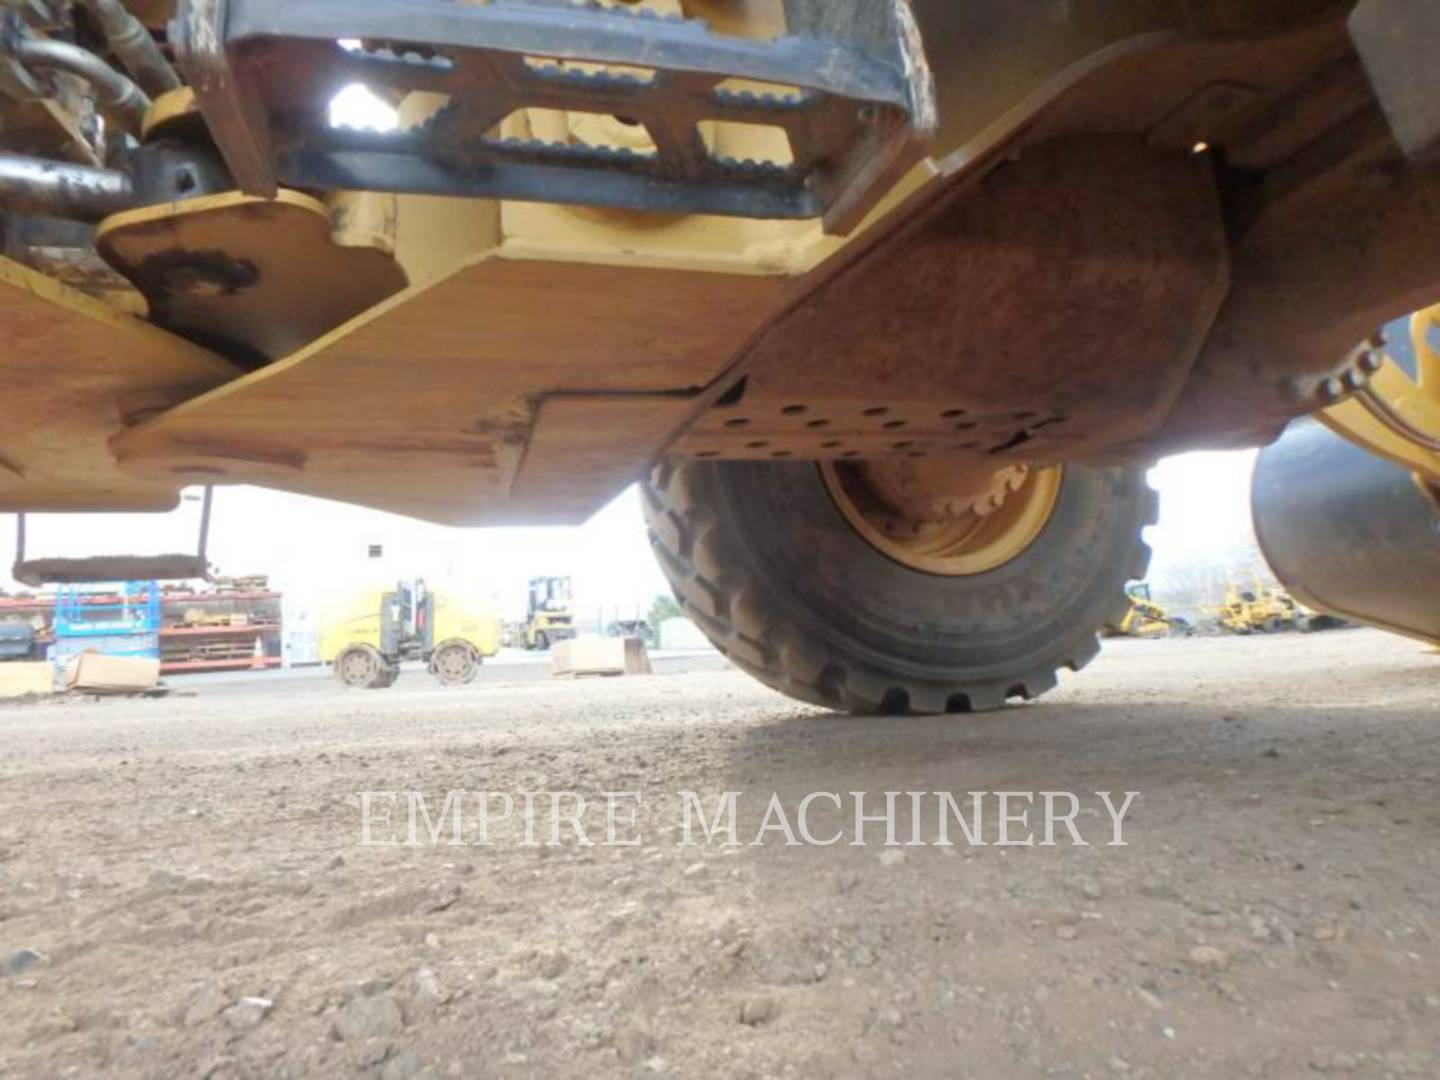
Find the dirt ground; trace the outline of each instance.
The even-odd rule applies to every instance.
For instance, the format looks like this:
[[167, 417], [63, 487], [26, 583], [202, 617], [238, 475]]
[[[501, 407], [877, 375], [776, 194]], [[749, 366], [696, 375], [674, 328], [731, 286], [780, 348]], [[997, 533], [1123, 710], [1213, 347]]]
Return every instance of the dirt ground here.
[[[388, 692], [345, 691], [318, 677], [187, 684], [187, 695], [159, 701], [85, 701], [0, 707], [0, 1076], [738, 1077], [1433, 1077], [1440, 1074], [1440, 660], [1414, 644], [1365, 630], [1312, 636], [1112, 643], [1103, 658], [1042, 703], [973, 719], [849, 719], [796, 706], [732, 671], [692, 669], [625, 681], [550, 683], [497, 669], [482, 684], [445, 692], [413, 672]], [[809, 827], [820, 840], [844, 827], [855, 791], [877, 813], [887, 792], [1006, 792], [1076, 792], [1084, 846], [979, 846], [940, 847], [933, 803], [923, 801], [914, 835], [907, 796], [898, 800], [901, 847], [884, 847], [884, 824], [868, 826], [866, 846], [788, 846], [779, 827], [751, 846], [774, 792], [792, 827], [805, 794], [832, 791], [844, 802], [812, 804]], [[597, 846], [526, 847], [515, 817], [491, 825], [489, 846], [451, 845], [440, 808], [446, 792], [577, 792], [593, 802], [582, 823]], [[424, 792], [442, 842], [362, 846], [361, 791]], [[738, 791], [738, 845], [682, 846], [684, 791], [712, 810], [722, 792]], [[629, 846], [605, 846], [604, 792], [641, 792]], [[1117, 848], [1099, 792], [1137, 791]], [[978, 839], [999, 838], [992, 801]]]

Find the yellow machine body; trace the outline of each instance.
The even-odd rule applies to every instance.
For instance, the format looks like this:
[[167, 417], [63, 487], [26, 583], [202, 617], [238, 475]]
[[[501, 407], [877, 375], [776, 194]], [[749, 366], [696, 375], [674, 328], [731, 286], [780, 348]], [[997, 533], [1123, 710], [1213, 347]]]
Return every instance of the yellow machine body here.
[[319, 632], [320, 660], [329, 665], [348, 647], [359, 645], [369, 646], [379, 651], [383, 645], [381, 631], [385, 596], [395, 588], [392, 584], [371, 584], [336, 592], [325, 597], [320, 606], [319, 619]]
[[1227, 632], [1244, 635], [1279, 631], [1292, 628], [1297, 618], [1297, 607], [1295, 602], [1285, 591], [1264, 586], [1258, 580], [1248, 587], [1232, 582], [1227, 591], [1225, 602], [1219, 610], [1220, 627]]
[[436, 648], [451, 642], [463, 642], [469, 645], [484, 659], [498, 654], [501, 644], [501, 621], [497, 606], [488, 595], [458, 586], [443, 586], [433, 592], [433, 641]]

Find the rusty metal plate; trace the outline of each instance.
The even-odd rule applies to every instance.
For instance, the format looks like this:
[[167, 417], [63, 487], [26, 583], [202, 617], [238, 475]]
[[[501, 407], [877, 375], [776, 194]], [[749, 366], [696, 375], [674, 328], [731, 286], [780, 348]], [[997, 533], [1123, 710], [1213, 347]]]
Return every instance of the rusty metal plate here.
[[678, 454], [734, 458], [797, 457], [824, 459], [969, 452], [1038, 462], [1075, 459], [1157, 425], [1175, 400], [1227, 290], [1226, 245], [1209, 165], [1195, 156], [1150, 152], [1141, 137], [1060, 140], [1035, 149], [942, 201], [870, 247], [763, 334], [731, 372], [730, 390], [671, 449]]
[[688, 457], [756, 460], [792, 458], [826, 460], [913, 458], [942, 455], [989, 453], [1029, 443], [1048, 428], [1066, 422], [1064, 417], [1027, 411], [979, 414], [962, 407], [902, 400], [857, 401], [853, 398], [796, 400], [777, 407], [776, 399], [745, 398], [733, 405], [712, 410], [701, 427], [691, 430], [676, 450]]

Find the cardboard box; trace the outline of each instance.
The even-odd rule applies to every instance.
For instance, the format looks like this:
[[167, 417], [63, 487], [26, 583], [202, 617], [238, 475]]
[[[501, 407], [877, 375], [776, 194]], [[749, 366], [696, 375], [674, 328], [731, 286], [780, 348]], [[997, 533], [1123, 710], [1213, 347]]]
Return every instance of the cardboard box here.
[[16, 698], [32, 695], [48, 695], [54, 692], [54, 667], [47, 661], [33, 662], [10, 662], [0, 663], [0, 699]]
[[638, 638], [616, 638], [582, 637], [558, 642], [551, 648], [550, 673], [552, 678], [584, 676], [610, 676], [651, 674], [651, 667], [644, 641]]
[[66, 665], [65, 684], [67, 689], [107, 693], [136, 693], [154, 688], [159, 683], [160, 663], [159, 658], [143, 657], [113, 656], [89, 652], [71, 658]]

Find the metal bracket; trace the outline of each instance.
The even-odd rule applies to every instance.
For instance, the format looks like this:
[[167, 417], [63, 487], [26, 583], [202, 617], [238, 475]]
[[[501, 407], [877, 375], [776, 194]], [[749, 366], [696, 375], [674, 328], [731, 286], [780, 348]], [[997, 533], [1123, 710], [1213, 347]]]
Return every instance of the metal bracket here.
[[17, 582], [37, 588], [47, 584], [71, 584], [143, 580], [210, 580], [211, 571], [207, 553], [213, 494], [213, 488], [207, 485], [204, 490], [198, 548], [196, 555], [170, 554], [150, 556], [136, 555], [104, 556], [74, 559], [60, 558], [26, 559], [26, 514], [17, 513], [16, 553], [11, 575]]
[[[720, 35], [698, 20], [660, 17], [642, 8], [558, 4], [550, 0], [492, 0], [487, 5], [431, 0], [182, 0], [172, 32], [179, 58], [213, 134], [243, 191], [268, 198], [281, 186], [406, 192], [766, 218], [823, 218], [830, 232], [848, 232], [922, 153], [936, 126], [933, 85], [908, 0], [786, 0], [788, 36], [768, 41]], [[499, 137], [502, 121], [527, 107], [616, 116], [647, 129], [655, 152]], [[331, 128], [327, 108], [336, 92], [356, 82], [388, 95], [419, 91], [449, 96], [449, 103], [421, 127], [396, 133]], [[735, 160], [713, 155], [700, 134], [704, 120], [782, 128], [790, 141], [791, 162]]]

